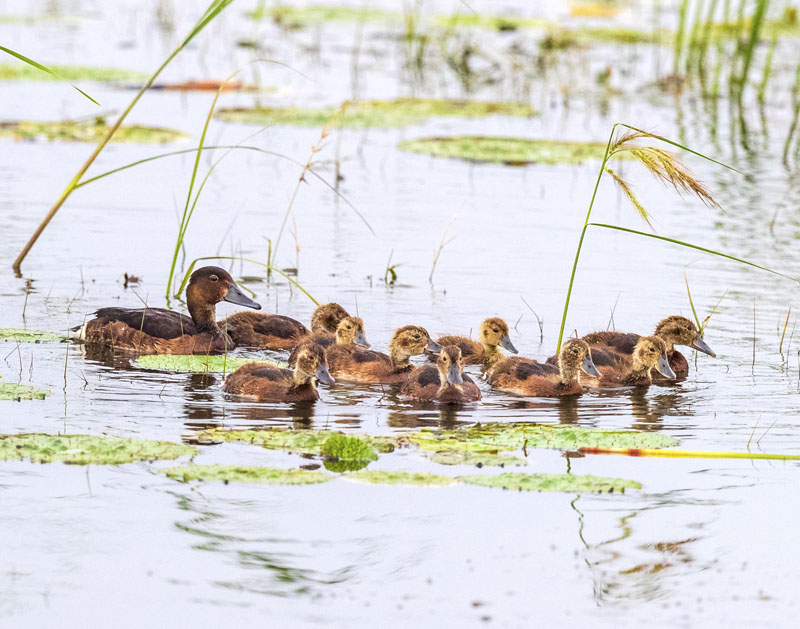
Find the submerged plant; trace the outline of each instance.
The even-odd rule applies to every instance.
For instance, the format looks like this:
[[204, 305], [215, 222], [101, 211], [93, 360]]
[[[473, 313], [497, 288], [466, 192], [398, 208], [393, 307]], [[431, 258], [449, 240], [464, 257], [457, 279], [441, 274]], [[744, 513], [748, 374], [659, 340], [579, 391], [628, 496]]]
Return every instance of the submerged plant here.
[[373, 461], [378, 459], [378, 455], [370, 444], [363, 440], [357, 437], [340, 434], [334, 434], [327, 438], [320, 448], [320, 453], [326, 457], [343, 461]]

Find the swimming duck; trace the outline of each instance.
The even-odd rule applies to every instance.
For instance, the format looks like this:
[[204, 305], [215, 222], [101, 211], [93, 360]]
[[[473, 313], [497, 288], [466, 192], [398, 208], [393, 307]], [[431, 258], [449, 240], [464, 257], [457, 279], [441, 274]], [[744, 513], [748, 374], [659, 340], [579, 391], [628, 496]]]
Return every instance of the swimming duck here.
[[311, 331], [302, 323], [292, 318], [282, 315], [263, 313], [238, 312], [219, 322], [219, 326], [227, 331], [230, 336], [238, 345], [278, 351], [293, 350], [303, 338], [313, 333], [334, 336], [340, 320], [350, 315], [339, 305], [334, 303], [319, 305], [312, 316]]
[[312, 402], [319, 399], [316, 381], [328, 384], [335, 383], [329, 371], [324, 348], [315, 343], [303, 342], [298, 348], [294, 369], [282, 369], [266, 363], [250, 363], [241, 367], [227, 377], [222, 389], [226, 392], [251, 398], [264, 402]]
[[492, 317], [484, 320], [480, 326], [479, 335], [479, 342], [464, 336], [448, 335], [440, 337], [437, 341], [441, 346], [456, 345], [460, 348], [465, 364], [482, 364], [487, 367], [504, 358], [503, 354], [497, 347], [501, 347], [515, 354], [519, 353], [509, 338], [509, 328], [506, 322], [500, 318]]
[[404, 382], [412, 368], [409, 358], [428, 352], [438, 352], [442, 349], [440, 345], [431, 339], [427, 331], [423, 327], [410, 325], [396, 330], [389, 344], [389, 355], [379, 352], [360, 348], [353, 344], [334, 344], [328, 350], [328, 359], [331, 372], [338, 380], [362, 383], [378, 383], [388, 384]]
[[[687, 359], [675, 349], [674, 345], [684, 345], [713, 357], [717, 356], [706, 343], [693, 322], [682, 316], [674, 315], [666, 318], [659, 322], [655, 329], [654, 334], [664, 340], [667, 346], [667, 352], [670, 367], [676, 376], [675, 380], [684, 380], [689, 374], [689, 365]], [[583, 337], [593, 350], [598, 349], [609, 351], [622, 355], [631, 356], [637, 343], [641, 337], [637, 334], [617, 332], [596, 332]], [[654, 382], [663, 382], [669, 380], [654, 374]]]
[[592, 349], [592, 355], [597, 368], [601, 375], [595, 379], [586, 382], [591, 386], [607, 387], [628, 386], [649, 386], [653, 380], [651, 371], [655, 368], [665, 379], [675, 380], [675, 372], [670, 368], [666, 342], [659, 336], [640, 337], [636, 344], [631, 355], [624, 355], [609, 351], [597, 349]]
[[596, 377], [601, 375], [595, 366], [589, 345], [581, 339], [571, 339], [563, 343], [558, 358], [558, 366], [526, 358], [516, 357], [507, 358], [493, 365], [487, 373], [488, 382], [494, 388], [519, 395], [543, 397], [557, 397], [583, 394], [583, 388], [580, 381], [580, 371]]
[[215, 305], [222, 301], [257, 309], [262, 307], [243, 293], [227, 271], [219, 267], [208, 266], [195, 270], [192, 274], [185, 294], [190, 317], [173, 311], [159, 308], [128, 308], [110, 307], [97, 310], [94, 318], [81, 327], [76, 338], [83, 340], [89, 345], [118, 350], [134, 351], [141, 354], [197, 354], [220, 353], [235, 347], [235, 342], [217, 326], [215, 319]]
[[[319, 334], [313, 334], [305, 340], [314, 342], [327, 349], [335, 343], [341, 345], [356, 345], [366, 349], [371, 346], [367, 341], [364, 331], [363, 321], [361, 318], [348, 316], [341, 320], [337, 327], [335, 337]], [[291, 367], [295, 364], [297, 353], [300, 345], [291, 352], [288, 362]]]
[[435, 401], [441, 403], [464, 403], [477, 401], [481, 399], [481, 391], [468, 375], [463, 373], [464, 361], [459, 347], [455, 345], [444, 346], [439, 354], [436, 366], [428, 365], [415, 368], [408, 376], [401, 390], [401, 395], [419, 401]]

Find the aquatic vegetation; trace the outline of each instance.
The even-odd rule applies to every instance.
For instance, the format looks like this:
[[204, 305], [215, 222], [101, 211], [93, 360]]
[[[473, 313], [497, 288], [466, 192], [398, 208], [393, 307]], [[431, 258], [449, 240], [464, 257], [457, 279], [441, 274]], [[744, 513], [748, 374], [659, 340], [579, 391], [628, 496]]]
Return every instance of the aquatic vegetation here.
[[29, 434], [0, 435], [0, 460], [20, 460], [27, 459], [35, 463], [61, 462], [80, 465], [99, 464], [118, 465], [138, 461], [167, 460], [176, 459], [183, 456], [193, 456], [197, 451], [195, 447], [170, 442], [87, 435], [51, 435], [36, 433]]
[[9, 383], [0, 383], [0, 401], [44, 400], [49, 392], [29, 385], [25, 385]]
[[160, 371], [215, 373], [229, 373], [248, 363], [255, 362], [268, 362], [272, 365], [276, 363], [258, 358], [243, 358], [220, 355], [176, 355], [155, 354], [141, 356], [134, 359], [131, 364], [138, 368]]
[[425, 473], [416, 473], [400, 471], [372, 470], [365, 470], [347, 474], [342, 477], [346, 480], [368, 483], [372, 484], [389, 485], [430, 486], [447, 486], [457, 484], [458, 480], [452, 477]]
[[401, 150], [441, 157], [516, 165], [531, 164], [579, 164], [589, 160], [603, 160], [605, 144], [593, 142], [576, 142], [505, 137], [471, 136], [458, 136], [456, 137], [428, 137], [401, 142], [397, 147]]
[[[56, 121], [52, 122], [34, 121], [10, 121], [0, 122], [0, 137], [7, 137], [17, 140], [37, 140], [44, 139], [50, 141], [95, 142], [107, 135], [109, 128], [104, 119], [99, 118], [94, 121]], [[135, 125], [122, 127], [115, 133], [111, 141], [115, 142], [136, 143], [166, 143], [190, 137], [185, 134], [175, 130], [164, 128]]]
[[147, 78], [146, 74], [139, 72], [115, 68], [82, 66], [56, 65], [47, 66], [52, 72], [43, 71], [40, 67], [28, 64], [10, 63], [2, 63], [0, 67], [0, 81], [81, 81], [108, 82], [139, 81]]
[[205, 481], [248, 483], [271, 485], [297, 485], [320, 484], [328, 481], [333, 477], [321, 472], [304, 470], [275, 468], [255, 466], [211, 465], [188, 465], [168, 468], [161, 470], [170, 478], [186, 482], [198, 480]]
[[589, 475], [557, 474], [543, 474], [502, 473], [497, 475], [475, 475], [460, 477], [461, 481], [468, 484], [486, 487], [523, 491], [580, 492], [593, 492], [610, 493], [615, 491], [623, 492], [627, 489], [641, 489], [641, 484], [635, 481], [613, 478], [597, 477]]
[[279, 25], [288, 28], [304, 28], [310, 25], [326, 22], [399, 22], [401, 18], [400, 13], [365, 7], [318, 5], [294, 6], [280, 3], [275, 6], [267, 7], [262, 4], [258, 9], [247, 13], [247, 16], [255, 20], [270, 19]]
[[431, 461], [438, 464], [447, 465], [462, 465], [483, 467], [484, 466], [496, 466], [500, 467], [511, 466], [519, 466], [528, 465], [525, 460], [514, 456], [489, 452], [483, 452], [465, 451], [447, 451], [434, 453], [431, 457]]
[[341, 461], [373, 461], [378, 459], [378, 455], [371, 445], [361, 438], [342, 434], [333, 434], [325, 440], [320, 449], [320, 452], [323, 456]]
[[420, 124], [433, 117], [447, 117], [470, 118], [498, 115], [521, 117], [530, 117], [538, 115], [537, 111], [527, 104], [512, 102], [490, 102], [467, 100], [452, 100], [409, 98], [402, 98], [393, 100], [369, 100], [348, 102], [341, 107], [304, 108], [300, 107], [264, 107], [219, 109], [215, 116], [227, 122], [264, 125], [279, 124], [301, 126], [327, 126], [335, 128], [346, 128], [399, 127]]
[[630, 45], [643, 44], [663, 44], [669, 42], [670, 34], [664, 31], [649, 31], [619, 27], [583, 27], [570, 31], [579, 43], [609, 43]]
[[4, 328], [0, 330], [0, 341], [26, 343], [52, 343], [64, 341], [66, 337], [60, 334], [47, 331], [22, 329], [20, 328]]
[[510, 15], [491, 15], [476, 13], [455, 13], [448, 15], [440, 15], [435, 17], [435, 24], [448, 28], [473, 27], [504, 32], [513, 31], [521, 29], [542, 29], [551, 26], [552, 22], [539, 18], [533, 18]]

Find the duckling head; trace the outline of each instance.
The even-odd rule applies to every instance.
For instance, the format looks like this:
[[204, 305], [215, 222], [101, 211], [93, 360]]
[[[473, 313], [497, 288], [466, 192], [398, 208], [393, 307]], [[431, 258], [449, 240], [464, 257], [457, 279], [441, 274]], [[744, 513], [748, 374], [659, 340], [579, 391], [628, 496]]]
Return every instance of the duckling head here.
[[648, 336], [640, 339], [634, 348], [633, 357], [634, 371], [645, 369], [649, 375], [651, 369], [655, 368], [663, 376], [670, 379], [675, 379], [676, 375], [670, 366], [667, 350], [667, 344], [660, 336]]
[[341, 306], [335, 303], [329, 303], [318, 306], [314, 312], [311, 319], [311, 329], [313, 333], [330, 334], [335, 334], [337, 330], [337, 326], [344, 318], [349, 317], [349, 313]]
[[506, 322], [502, 318], [492, 317], [483, 321], [480, 328], [480, 343], [490, 352], [494, 352], [499, 345], [501, 347], [517, 355], [518, 351], [510, 340], [509, 333], [509, 328]]
[[365, 335], [363, 322], [361, 318], [355, 317], [345, 317], [338, 325], [336, 331], [336, 344], [354, 344], [366, 348], [370, 347]]
[[464, 367], [462, 354], [460, 348], [455, 345], [450, 345], [444, 347], [439, 354], [437, 361], [437, 367], [439, 372], [440, 386], [440, 391], [450, 386], [460, 387], [463, 382], [462, 372]]
[[395, 331], [389, 345], [389, 352], [395, 366], [404, 366], [408, 364], [410, 356], [420, 355], [427, 351], [431, 353], [437, 354], [442, 350], [442, 346], [431, 339], [429, 334], [426, 329], [419, 326], [410, 325], [399, 328]]
[[669, 354], [673, 351], [674, 345], [685, 345], [696, 350], [707, 354], [712, 357], [716, 357], [716, 355], [706, 343], [693, 322], [687, 318], [682, 316], [674, 315], [663, 319], [656, 327], [654, 334], [662, 339], [666, 342]]
[[580, 370], [589, 375], [595, 377], [601, 376], [594, 363], [591, 356], [591, 350], [588, 344], [581, 339], [570, 339], [563, 343], [561, 350], [558, 357], [558, 361], [562, 382], [566, 384], [580, 380]]
[[205, 266], [194, 271], [191, 276], [186, 291], [188, 309], [196, 323], [203, 327], [205, 322], [212, 322], [215, 318], [215, 304], [224, 301], [260, 310], [261, 306], [244, 294], [227, 271], [219, 267], [213, 266]]
[[317, 381], [327, 384], [333, 384], [334, 380], [329, 371], [327, 360], [324, 348], [318, 344], [308, 342], [300, 345], [297, 355], [294, 370], [294, 385], [297, 386], [309, 383], [314, 387]]

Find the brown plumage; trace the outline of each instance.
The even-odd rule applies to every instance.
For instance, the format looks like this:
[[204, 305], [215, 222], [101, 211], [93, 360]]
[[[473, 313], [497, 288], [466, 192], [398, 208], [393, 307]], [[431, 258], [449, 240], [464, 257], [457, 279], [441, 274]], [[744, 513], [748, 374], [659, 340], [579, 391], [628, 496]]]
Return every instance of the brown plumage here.
[[[315, 333], [305, 339], [318, 344], [328, 350], [333, 344], [344, 345], [356, 345], [366, 349], [370, 347], [365, 335], [363, 321], [361, 318], [348, 316], [341, 320], [338, 325], [335, 336], [324, 335]], [[296, 360], [296, 356], [300, 346], [297, 346], [290, 355], [288, 362], [290, 366], [294, 365]]]
[[316, 380], [329, 384], [334, 382], [329, 372], [324, 348], [315, 343], [303, 342], [298, 348], [294, 370], [282, 369], [266, 363], [249, 363], [239, 368], [226, 379], [223, 388], [226, 392], [265, 402], [313, 402], [319, 398], [316, 386]]
[[483, 321], [479, 330], [479, 340], [475, 341], [465, 336], [445, 335], [436, 340], [441, 346], [455, 345], [459, 347], [465, 364], [481, 364], [487, 367], [504, 358], [498, 347], [502, 347], [515, 354], [518, 352], [509, 338], [509, 327], [503, 319], [494, 317]]
[[659, 370], [664, 378], [674, 380], [674, 374], [669, 366], [666, 343], [659, 336], [639, 337], [630, 355], [617, 353], [608, 350], [592, 349], [592, 356], [596, 366], [601, 375], [599, 378], [586, 378], [585, 383], [590, 386], [607, 387], [634, 386], [649, 386], [653, 380], [652, 369]]
[[507, 358], [495, 364], [487, 373], [488, 382], [493, 388], [523, 396], [550, 397], [557, 397], [583, 394], [580, 372], [582, 370], [589, 374], [599, 375], [592, 361], [592, 354], [588, 344], [579, 339], [570, 339], [563, 344], [558, 359], [558, 366], [538, 362], [531, 359], [516, 357]]
[[[219, 327], [226, 330], [237, 345], [277, 351], [286, 351], [294, 349], [300, 342], [311, 334], [307, 327], [295, 319], [282, 315], [262, 313], [238, 312], [219, 322]], [[345, 310], [336, 303], [319, 305], [312, 316], [311, 331], [317, 334], [334, 335], [339, 321], [345, 317], [349, 316]]]
[[459, 346], [451, 345], [443, 348], [438, 357], [436, 366], [428, 365], [415, 368], [408, 376], [401, 390], [401, 395], [419, 401], [432, 401], [452, 404], [473, 402], [481, 399], [481, 392], [477, 385], [471, 380], [469, 376], [463, 373], [464, 362]]
[[81, 328], [78, 337], [90, 346], [122, 351], [130, 351], [142, 354], [202, 354], [223, 352], [235, 347], [235, 342], [218, 327], [215, 321], [215, 304], [224, 301], [259, 309], [260, 305], [244, 295], [227, 271], [219, 267], [207, 266], [193, 271], [186, 292], [187, 304], [190, 317], [169, 310], [158, 308], [132, 309], [114, 307], [102, 308], [95, 312], [96, 318], [89, 321]]
[[360, 348], [352, 344], [343, 345], [335, 344], [328, 349], [328, 359], [331, 372], [337, 379], [350, 382], [391, 384], [403, 382], [412, 368], [410, 357], [423, 354], [426, 350], [436, 352], [441, 351], [441, 346], [432, 340], [424, 328], [417, 326], [405, 326], [395, 331], [389, 346], [389, 355], [379, 352]]

